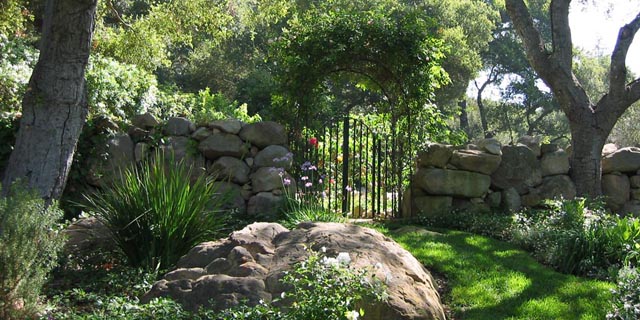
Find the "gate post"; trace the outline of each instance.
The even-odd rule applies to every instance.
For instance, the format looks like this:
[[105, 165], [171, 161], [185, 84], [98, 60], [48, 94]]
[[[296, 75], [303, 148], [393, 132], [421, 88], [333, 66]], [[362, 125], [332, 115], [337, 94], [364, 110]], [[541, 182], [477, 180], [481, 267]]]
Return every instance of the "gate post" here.
[[348, 200], [349, 196], [347, 192], [347, 188], [349, 184], [348, 172], [349, 160], [349, 135], [350, 127], [349, 118], [348, 116], [344, 118], [343, 133], [342, 155], [343, 159], [342, 168], [342, 213], [344, 214], [348, 212]]

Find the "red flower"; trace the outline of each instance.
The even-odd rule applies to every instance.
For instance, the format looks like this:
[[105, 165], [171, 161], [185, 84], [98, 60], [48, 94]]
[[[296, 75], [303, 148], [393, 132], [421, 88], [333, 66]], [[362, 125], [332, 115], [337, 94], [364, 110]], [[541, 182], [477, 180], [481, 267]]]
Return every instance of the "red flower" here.
[[308, 141], [310, 145], [315, 146], [313, 147], [318, 148], [318, 139], [314, 137], [310, 137]]

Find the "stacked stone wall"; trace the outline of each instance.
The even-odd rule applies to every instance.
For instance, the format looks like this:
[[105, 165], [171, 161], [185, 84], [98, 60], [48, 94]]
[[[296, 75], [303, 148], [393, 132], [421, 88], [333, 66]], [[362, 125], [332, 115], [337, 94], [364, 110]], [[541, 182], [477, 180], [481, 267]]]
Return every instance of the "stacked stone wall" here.
[[110, 183], [122, 169], [149, 158], [158, 150], [172, 161], [183, 161], [192, 166], [193, 179], [201, 175], [213, 176], [218, 192], [225, 195], [227, 209], [234, 209], [237, 213], [266, 218], [274, 216], [280, 208], [284, 194], [283, 180], [288, 179], [292, 183], [291, 188], [295, 188], [295, 181], [288, 173], [292, 165], [293, 158], [288, 148], [287, 134], [283, 126], [274, 122], [263, 122], [248, 124], [235, 120], [214, 121], [200, 127], [183, 117], [170, 118], [166, 123], [161, 123], [149, 113], [135, 117], [127, 133], [117, 133], [107, 141], [103, 149], [96, 152], [98, 156], [89, 160], [89, 173], [85, 178], [88, 184], [97, 187], [102, 187]]
[[[456, 209], [470, 209], [482, 211], [497, 210], [515, 211], [525, 207], [535, 207], [541, 205], [545, 199], [552, 199], [560, 197], [571, 199], [576, 197], [576, 188], [569, 176], [569, 153], [554, 144], [542, 144], [535, 137], [523, 137], [514, 145], [501, 145], [496, 139], [485, 139], [475, 144], [464, 146], [454, 146], [434, 143], [429, 145], [417, 156], [417, 169], [412, 179], [412, 188], [405, 193], [402, 215], [406, 217], [414, 215], [437, 216]], [[624, 213], [640, 213], [640, 148], [619, 148], [613, 145], [607, 145], [603, 150], [603, 174], [602, 185], [607, 205], [615, 212]]]

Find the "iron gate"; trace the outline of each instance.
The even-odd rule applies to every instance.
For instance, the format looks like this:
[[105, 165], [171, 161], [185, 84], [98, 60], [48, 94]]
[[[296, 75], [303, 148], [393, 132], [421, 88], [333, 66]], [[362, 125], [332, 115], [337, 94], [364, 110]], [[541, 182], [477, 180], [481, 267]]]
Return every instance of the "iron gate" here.
[[398, 143], [393, 135], [381, 135], [379, 128], [371, 128], [362, 121], [348, 116], [334, 121], [330, 121], [319, 130], [313, 131], [306, 129], [300, 130], [300, 136], [293, 142], [292, 149], [299, 165], [295, 168], [294, 173], [298, 178], [298, 192], [315, 192], [317, 200], [322, 202], [324, 208], [347, 215], [351, 218], [389, 218], [399, 216], [402, 193], [402, 174], [401, 161], [396, 160]]

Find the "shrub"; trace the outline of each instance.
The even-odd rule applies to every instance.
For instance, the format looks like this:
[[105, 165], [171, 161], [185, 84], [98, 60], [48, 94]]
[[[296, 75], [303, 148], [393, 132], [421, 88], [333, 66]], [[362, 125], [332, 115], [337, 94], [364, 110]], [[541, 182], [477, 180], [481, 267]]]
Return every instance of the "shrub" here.
[[145, 162], [138, 167], [133, 167], [125, 170], [114, 184], [97, 193], [87, 197], [89, 210], [108, 227], [113, 235], [118, 247], [124, 254], [129, 265], [150, 270], [170, 267], [183, 255], [198, 243], [220, 237], [227, 221], [226, 213], [219, 209], [225, 201], [225, 196], [216, 192], [215, 188], [208, 178], [200, 175], [191, 183], [192, 167], [182, 161], [170, 166], [173, 161], [165, 159], [165, 155], [157, 152], [153, 160]]
[[623, 267], [618, 274], [617, 288], [613, 292], [613, 310], [607, 314], [607, 319], [614, 319], [631, 320], [640, 319], [640, 273], [635, 267]]
[[36, 192], [29, 191], [15, 184], [10, 191], [10, 195], [4, 198], [0, 198], [0, 319], [6, 319], [21, 318], [32, 314], [36, 311], [39, 294], [48, 274], [55, 266], [58, 254], [64, 243], [64, 238], [60, 232], [58, 221], [62, 216], [62, 212], [53, 204], [48, 207]]

